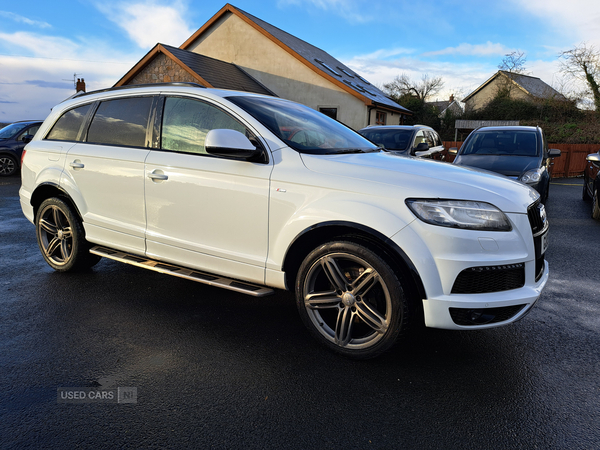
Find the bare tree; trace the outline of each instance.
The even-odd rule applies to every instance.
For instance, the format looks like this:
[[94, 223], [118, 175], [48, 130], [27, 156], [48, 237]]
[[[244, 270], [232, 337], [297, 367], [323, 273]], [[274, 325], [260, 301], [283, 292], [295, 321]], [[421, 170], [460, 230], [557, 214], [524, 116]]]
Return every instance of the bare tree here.
[[397, 77], [391, 82], [383, 85], [383, 90], [391, 97], [397, 99], [406, 96], [414, 97], [423, 103], [429, 98], [440, 92], [444, 84], [442, 77], [438, 77], [430, 78], [428, 74], [424, 74], [419, 82], [415, 82], [409, 78], [407, 74], [403, 74]]
[[511, 73], [521, 74], [525, 74], [525, 70], [526, 56], [524, 52], [520, 51], [514, 51], [505, 55], [501, 62], [498, 66], [498, 69]]
[[600, 87], [597, 80], [600, 78], [600, 54], [593, 45], [588, 45], [583, 43], [572, 49], [560, 53], [559, 57], [562, 58], [561, 65], [561, 72], [569, 76], [586, 82], [591, 93], [594, 102], [595, 110], [600, 114]]

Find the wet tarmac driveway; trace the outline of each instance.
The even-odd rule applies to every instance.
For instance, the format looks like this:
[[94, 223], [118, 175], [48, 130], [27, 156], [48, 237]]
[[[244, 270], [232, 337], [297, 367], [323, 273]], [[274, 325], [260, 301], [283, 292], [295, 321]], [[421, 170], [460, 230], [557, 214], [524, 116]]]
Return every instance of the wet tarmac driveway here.
[[[547, 211], [552, 225], [548, 257], [551, 279], [534, 310], [517, 325], [474, 333], [419, 329], [391, 352], [373, 361], [355, 362], [337, 356], [320, 347], [304, 330], [289, 292], [258, 299], [104, 260], [87, 274], [56, 274], [45, 264], [36, 245], [34, 228], [21, 214], [18, 199], [18, 178], [0, 179], [0, 448], [85, 448], [356, 449], [385, 448], [450, 449], [600, 449], [600, 223], [590, 218], [591, 205], [581, 200], [581, 180], [556, 180], [551, 188]], [[57, 388], [74, 387], [101, 390], [123, 387], [137, 387], [137, 403], [58, 403]]]

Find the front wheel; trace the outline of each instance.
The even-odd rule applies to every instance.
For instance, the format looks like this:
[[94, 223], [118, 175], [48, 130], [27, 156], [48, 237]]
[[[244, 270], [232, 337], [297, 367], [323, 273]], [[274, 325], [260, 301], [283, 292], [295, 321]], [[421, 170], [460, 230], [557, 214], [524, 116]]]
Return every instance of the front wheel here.
[[595, 188], [593, 197], [592, 202], [592, 217], [597, 220], [600, 220], [600, 202], [598, 190], [599, 189]]
[[583, 186], [582, 195], [582, 199], [585, 201], [591, 200], [591, 197], [589, 193], [588, 192], [588, 182], [584, 175]]
[[392, 346], [400, 334], [407, 326], [409, 318], [409, 302], [402, 288], [398, 277], [387, 262], [370, 249], [353, 242], [340, 241], [324, 244], [313, 251], [306, 257], [299, 270], [296, 283], [296, 299], [298, 309], [303, 321], [313, 336], [323, 344], [336, 352], [353, 358], [364, 359], [375, 357]]
[[38, 245], [45, 260], [55, 271], [64, 272], [86, 269], [93, 266], [99, 261], [101, 257], [89, 253], [89, 245], [85, 238], [83, 227], [79, 218], [67, 203], [58, 198], [50, 198], [42, 202], [37, 212], [35, 222]]

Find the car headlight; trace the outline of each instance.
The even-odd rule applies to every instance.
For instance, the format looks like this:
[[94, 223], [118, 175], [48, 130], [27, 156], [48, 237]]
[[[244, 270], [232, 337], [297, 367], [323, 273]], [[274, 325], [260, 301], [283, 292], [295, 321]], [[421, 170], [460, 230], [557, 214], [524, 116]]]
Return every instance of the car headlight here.
[[530, 170], [526, 172], [519, 177], [519, 181], [526, 184], [534, 184], [538, 183], [541, 179], [544, 171], [545, 171], [545, 167], [541, 167], [541, 168]]
[[486, 231], [511, 231], [512, 227], [506, 215], [496, 207], [488, 203], [472, 201], [427, 199], [407, 199], [406, 204], [419, 219], [429, 224], [447, 227]]

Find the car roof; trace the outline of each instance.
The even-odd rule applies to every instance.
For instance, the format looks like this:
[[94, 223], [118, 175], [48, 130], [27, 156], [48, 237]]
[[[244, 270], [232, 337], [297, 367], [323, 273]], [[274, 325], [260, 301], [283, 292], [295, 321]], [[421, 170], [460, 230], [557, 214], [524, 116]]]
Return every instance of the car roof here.
[[412, 130], [425, 129], [432, 130], [432, 128], [428, 126], [424, 125], [420, 125], [370, 125], [358, 131], [370, 130], [385, 129], [389, 129], [394, 130], [392, 129], [405, 130]]
[[11, 124], [23, 123], [27, 124], [28, 123], [34, 124], [36, 123], [40, 123], [40, 124], [44, 121], [40, 120], [23, 120], [19, 121], [13, 122]]
[[530, 126], [518, 126], [512, 125], [510, 126], [495, 126], [481, 127], [474, 130], [473, 133], [481, 131], [535, 131], [542, 130], [538, 127]]

